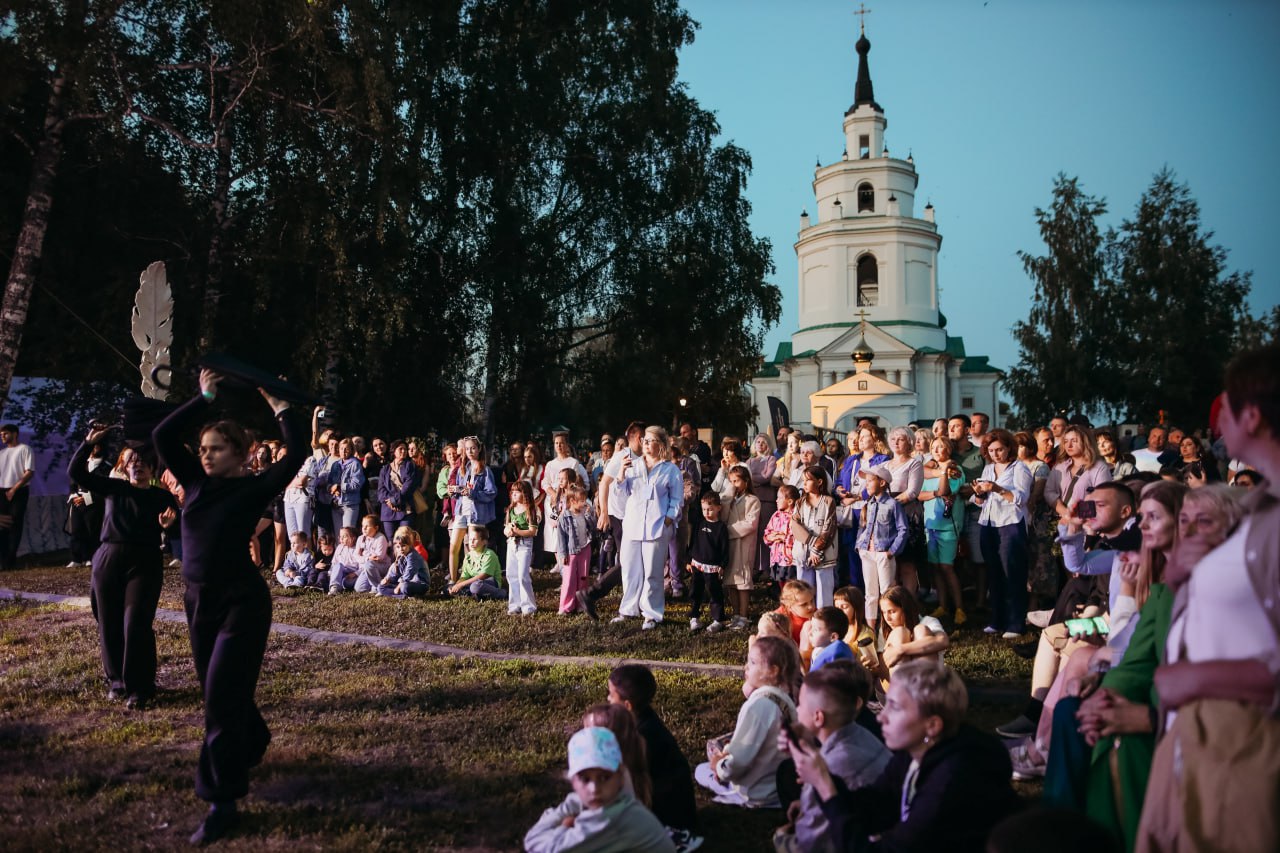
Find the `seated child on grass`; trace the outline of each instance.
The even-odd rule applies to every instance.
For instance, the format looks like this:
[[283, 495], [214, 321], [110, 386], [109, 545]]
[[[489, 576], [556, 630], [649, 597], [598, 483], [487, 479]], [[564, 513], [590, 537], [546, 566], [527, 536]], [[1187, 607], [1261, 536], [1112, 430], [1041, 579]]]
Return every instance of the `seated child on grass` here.
[[636, 721], [632, 713], [622, 706], [604, 703], [591, 706], [584, 714], [581, 721], [583, 728], [596, 726], [608, 728], [617, 738], [623, 759], [624, 791], [652, 811], [652, 787], [645, 744], [639, 733]]
[[315, 568], [315, 558], [309, 547], [309, 537], [304, 531], [297, 531], [291, 536], [292, 546], [281, 567], [276, 573], [276, 578], [282, 587], [303, 587], [313, 583]]
[[391, 559], [387, 540], [382, 530], [380, 521], [374, 515], [366, 515], [362, 521], [362, 534], [356, 541], [355, 547], [358, 560], [359, 573], [355, 585], [355, 592], [367, 592], [376, 594], [380, 583], [390, 567]]
[[822, 607], [815, 613], [809, 624], [810, 638], [814, 651], [811, 661], [810, 672], [821, 669], [826, 664], [836, 660], [853, 660], [855, 656], [852, 650], [842, 639], [848, 631], [848, 620], [843, 611], [835, 607]]
[[354, 589], [360, 571], [359, 564], [359, 556], [356, 550], [357, 530], [350, 526], [339, 529], [339, 543], [334, 552], [330, 568], [329, 595], [336, 595], [341, 591]]
[[330, 572], [335, 551], [335, 542], [329, 531], [320, 531], [318, 538], [318, 553], [315, 558], [313, 581], [309, 585], [322, 591], [328, 589]]
[[691, 769], [676, 740], [653, 708], [653, 701], [657, 691], [656, 679], [648, 668], [640, 664], [625, 664], [614, 669], [608, 678], [608, 699], [611, 704], [625, 708], [635, 717], [640, 735], [644, 739], [649, 776], [652, 787], [652, 812], [667, 827], [677, 848], [688, 849], [696, 838], [697, 820], [695, 796]]
[[400, 527], [395, 531], [393, 541], [394, 562], [378, 587], [379, 594], [390, 597], [403, 598], [407, 596], [420, 597], [425, 596], [430, 586], [430, 579], [426, 564], [419, 552], [414, 547], [417, 534], [410, 527]]
[[892, 670], [910, 660], [927, 657], [935, 657], [938, 662], [942, 662], [945, 649], [949, 647], [949, 638], [943, 626], [934, 616], [920, 617], [917, 599], [902, 586], [893, 586], [880, 597], [881, 627], [884, 639], [883, 665], [879, 674], [887, 681]]
[[573, 790], [560, 805], [547, 809], [525, 836], [524, 847], [528, 853], [555, 853], [572, 850], [613, 851], [620, 853], [674, 853], [675, 847], [663, 826], [651, 812], [623, 789], [622, 755], [616, 736], [606, 727], [589, 727], [576, 732], [569, 742], [569, 777]]
[[[855, 722], [872, 691], [872, 676], [854, 661], [839, 661], [811, 673], [805, 678], [797, 708], [797, 737], [816, 741], [831, 773], [841, 779], [851, 791], [877, 782], [892, 755], [880, 739]], [[787, 806], [787, 823], [774, 834], [774, 847], [780, 853], [795, 851], [826, 851], [834, 849], [828, 834], [828, 822], [821, 808], [821, 800], [811, 785], [805, 785]], [[794, 786], [795, 774], [794, 763], [788, 760], [779, 772], [781, 790], [783, 774]], [[778, 748], [790, 750], [783, 733]]]
[[480, 600], [506, 600], [509, 594], [502, 586], [502, 573], [496, 552], [488, 548], [488, 532], [486, 526], [473, 524], [468, 526], [467, 551], [461, 566], [458, 581], [447, 588], [449, 596], [470, 596]]
[[715, 793], [716, 802], [739, 806], [775, 808], [779, 806], [775, 776], [777, 768], [784, 756], [777, 748], [777, 736], [785, 723], [795, 721], [795, 705], [787, 687], [794, 683], [800, 662], [795, 646], [775, 637], [761, 637], [750, 647], [744, 673], [743, 693], [747, 697], [740, 709], [732, 736], [725, 744], [720, 737], [707, 743], [708, 761], [695, 768], [694, 777], [697, 782]]
[[875, 633], [865, 622], [865, 593], [858, 587], [850, 585], [837, 589], [834, 595], [834, 604], [847, 616], [849, 628], [844, 639], [846, 643], [854, 652], [860, 663], [870, 672], [877, 672], [880, 666]]

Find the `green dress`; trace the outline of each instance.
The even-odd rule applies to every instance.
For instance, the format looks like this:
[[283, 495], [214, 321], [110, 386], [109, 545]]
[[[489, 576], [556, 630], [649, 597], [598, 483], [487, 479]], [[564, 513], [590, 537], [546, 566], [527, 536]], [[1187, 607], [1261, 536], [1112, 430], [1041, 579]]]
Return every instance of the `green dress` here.
[[[1094, 748], [1087, 781], [1086, 810], [1089, 816], [1111, 829], [1124, 843], [1126, 850], [1132, 850], [1134, 846], [1156, 743], [1153, 733], [1114, 736], [1100, 739]], [[1154, 686], [1154, 670], [1164, 662], [1166, 638], [1169, 630], [1174, 594], [1163, 584], [1153, 584], [1129, 644], [1120, 662], [1104, 676], [1100, 685], [1131, 701], [1158, 707], [1157, 695]]]

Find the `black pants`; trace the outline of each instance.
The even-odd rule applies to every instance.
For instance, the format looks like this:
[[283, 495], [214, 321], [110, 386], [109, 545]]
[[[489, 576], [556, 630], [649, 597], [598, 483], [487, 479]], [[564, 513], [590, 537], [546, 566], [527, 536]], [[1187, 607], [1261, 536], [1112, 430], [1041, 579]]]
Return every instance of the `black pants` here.
[[10, 527], [0, 527], [0, 570], [11, 570], [17, 568], [17, 552], [21, 542], [30, 490], [27, 485], [17, 490], [12, 500], [7, 499], [7, 490], [0, 489], [0, 514], [12, 516]]
[[105, 674], [111, 688], [149, 699], [155, 693], [156, 645], [153, 623], [162, 587], [162, 556], [156, 544], [148, 545], [103, 543], [94, 555], [91, 583], [91, 605], [98, 624], [101, 657]]
[[204, 695], [206, 732], [200, 755], [196, 781], [196, 795], [209, 802], [225, 802], [241, 798], [248, 792], [248, 770], [260, 763], [272, 736], [253, 699], [266, 647], [272, 612], [270, 593], [261, 575], [246, 573], [226, 582], [200, 584], [188, 582], [185, 605], [195, 666]]
[[99, 545], [103, 516], [102, 500], [100, 499], [93, 503], [81, 506], [69, 505], [69, 528], [71, 560], [77, 562], [91, 562]]
[[724, 621], [724, 588], [721, 574], [703, 572], [695, 566], [692, 572], [691, 618], [696, 618], [700, 616], [702, 604], [707, 600], [709, 588], [710, 610], [710, 616], [714, 621]]
[[[587, 594], [593, 602], [597, 601], [602, 598], [615, 588], [620, 587], [622, 573], [620, 561], [616, 563], [596, 580], [587, 591]], [[620, 543], [616, 551], [620, 554], [620, 544], [622, 540], [622, 521], [610, 515], [609, 519], [614, 543]]]

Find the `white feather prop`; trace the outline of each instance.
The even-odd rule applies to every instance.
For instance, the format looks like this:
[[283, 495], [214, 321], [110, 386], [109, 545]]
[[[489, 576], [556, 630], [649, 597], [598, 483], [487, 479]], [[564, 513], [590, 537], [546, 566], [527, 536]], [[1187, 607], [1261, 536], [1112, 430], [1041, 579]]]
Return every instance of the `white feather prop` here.
[[173, 342], [173, 313], [174, 303], [163, 262], [153, 262], [140, 276], [140, 282], [132, 314], [132, 338], [142, 353], [140, 368], [142, 393], [151, 399], [164, 400], [168, 395], [170, 372], [170, 348]]

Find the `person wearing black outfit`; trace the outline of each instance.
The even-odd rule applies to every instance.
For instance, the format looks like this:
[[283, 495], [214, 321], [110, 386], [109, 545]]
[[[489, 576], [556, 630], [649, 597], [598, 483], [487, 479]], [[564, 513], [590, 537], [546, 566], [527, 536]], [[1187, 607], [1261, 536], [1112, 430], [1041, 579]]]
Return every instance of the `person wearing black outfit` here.
[[[272, 737], [253, 699], [266, 647], [271, 620], [271, 597], [266, 583], [251, 561], [246, 547], [265, 505], [292, 480], [296, 468], [274, 464], [258, 475], [249, 475], [244, 468], [249, 443], [242, 428], [230, 421], [211, 422], [200, 429], [198, 459], [182, 443], [189, 429], [207, 420], [222, 376], [205, 368], [200, 375], [201, 395], [187, 402], [157, 426], [152, 436], [160, 457], [185, 489], [181, 526], [185, 557], [181, 571], [187, 583], [185, 606], [195, 667], [203, 691], [206, 729], [196, 777], [196, 794], [213, 805], [191, 838], [193, 844], [209, 843], [226, 835], [237, 821], [236, 801], [247, 794], [249, 770], [260, 762]], [[259, 389], [278, 419], [289, 459], [302, 458], [306, 444], [305, 426], [285, 402]]]
[[126, 699], [128, 708], [142, 710], [155, 693], [156, 645], [153, 623], [162, 587], [163, 561], [161, 550], [161, 528], [175, 522], [178, 505], [169, 490], [152, 483], [154, 469], [148, 449], [136, 449], [127, 464], [128, 481], [111, 478], [88, 467], [91, 450], [101, 441], [107, 430], [95, 425], [74, 455], [68, 467], [68, 476], [86, 490], [105, 498], [100, 535], [100, 545], [92, 557], [91, 606], [98, 623], [101, 657], [108, 684], [108, 697], [113, 700]]
[[818, 748], [801, 740], [787, 740], [800, 780], [813, 785], [829, 825], [829, 837], [837, 851], [907, 851], [940, 850], [950, 853], [985, 853], [987, 835], [997, 823], [1020, 808], [1020, 800], [1010, 785], [1011, 761], [997, 738], [960, 723], [967, 708], [967, 690], [958, 675], [936, 660], [919, 659], [896, 668], [880, 719], [887, 745], [895, 753], [879, 779], [870, 786], [850, 792], [841, 779], [830, 773]]

